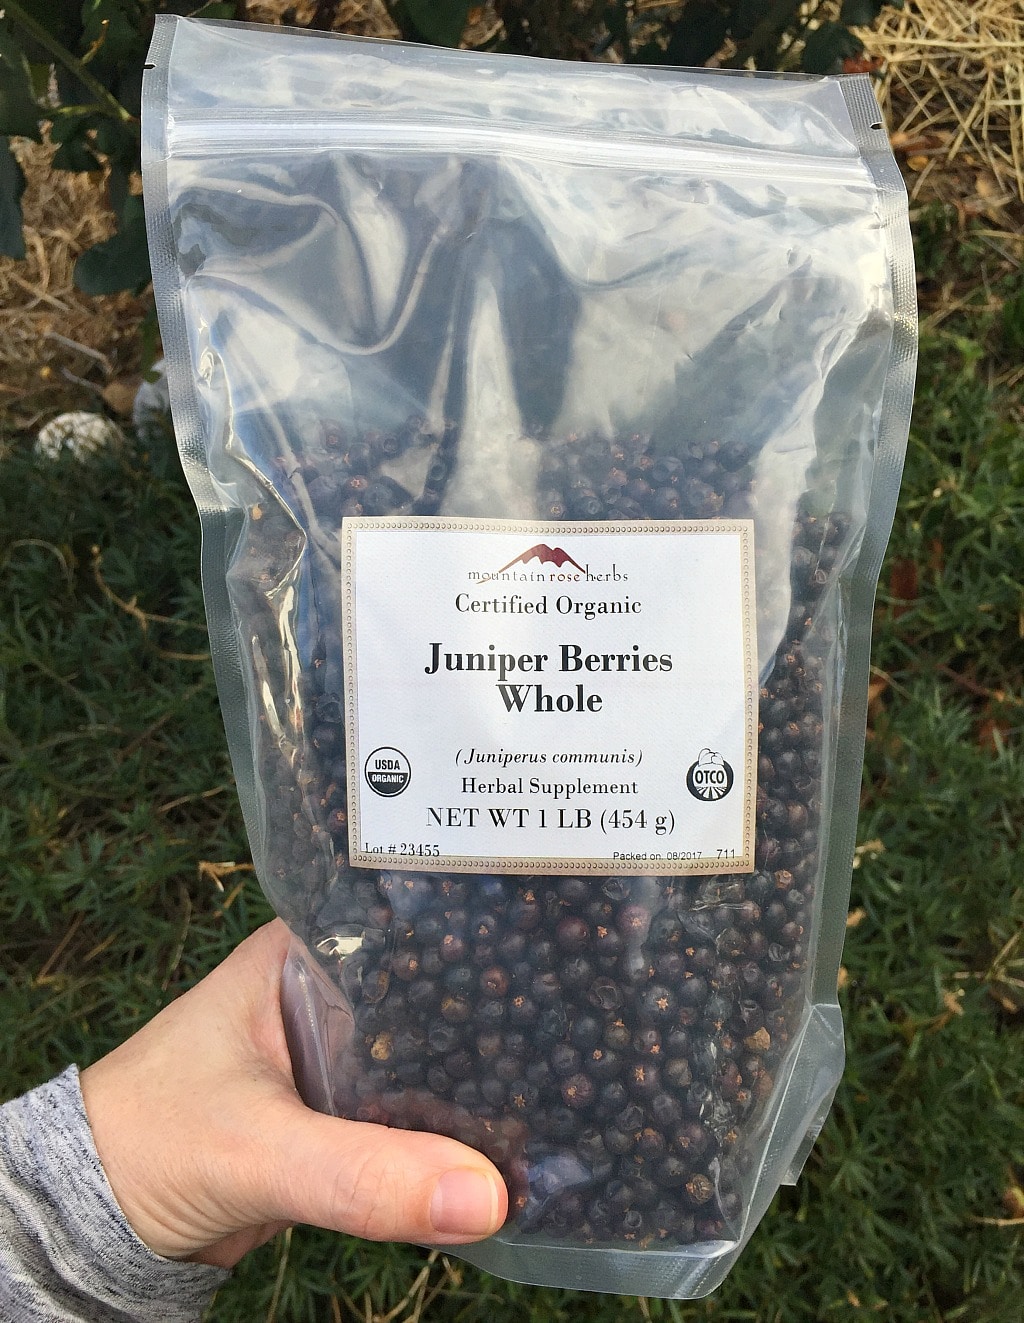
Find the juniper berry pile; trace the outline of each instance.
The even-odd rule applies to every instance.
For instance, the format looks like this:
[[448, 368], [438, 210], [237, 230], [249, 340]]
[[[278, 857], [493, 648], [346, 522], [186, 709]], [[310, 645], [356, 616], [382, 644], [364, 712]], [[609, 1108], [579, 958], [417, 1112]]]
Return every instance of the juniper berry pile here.
[[[265, 805], [264, 851], [268, 890], [342, 996], [348, 1030], [333, 1062], [335, 1108], [352, 1118], [451, 1134], [491, 1156], [508, 1180], [515, 1229], [551, 1238], [665, 1246], [735, 1236], [756, 1161], [755, 1125], [771, 1099], [803, 1011], [820, 867], [821, 779], [828, 738], [830, 627], [819, 609], [848, 539], [849, 520], [806, 504], [797, 507], [788, 546], [789, 611], [777, 649], [762, 668], [757, 767], [755, 872], [692, 876], [503, 876], [355, 869], [349, 866], [337, 532], [345, 515], [437, 514], [458, 457], [458, 429], [431, 430], [414, 418], [400, 431], [349, 436], [326, 424], [316, 444], [265, 463], [267, 497], [255, 501], [229, 578], [254, 640], [251, 663], [263, 703], [254, 737]], [[613, 440], [589, 435], [542, 441], [535, 515], [548, 521], [751, 518], [760, 532], [753, 456], [742, 446], [703, 442], [670, 448], [639, 435]], [[759, 603], [780, 586], [758, 584]]]

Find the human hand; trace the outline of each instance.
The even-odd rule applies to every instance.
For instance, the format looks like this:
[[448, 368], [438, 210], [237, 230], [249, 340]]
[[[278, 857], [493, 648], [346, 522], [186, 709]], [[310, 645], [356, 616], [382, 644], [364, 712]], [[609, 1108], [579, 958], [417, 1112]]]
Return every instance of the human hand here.
[[450, 1138], [324, 1116], [307, 1108], [296, 1093], [279, 1005], [280, 980], [290, 941], [287, 927], [278, 919], [258, 930], [199, 984], [172, 1003], [129, 1040], [81, 1074], [82, 1093], [99, 1155], [117, 1200], [136, 1233], [157, 1254], [226, 1267], [291, 1223], [306, 1222], [372, 1239], [455, 1244], [479, 1239], [497, 1230], [506, 1217], [507, 1193], [497, 1169], [482, 1155]]

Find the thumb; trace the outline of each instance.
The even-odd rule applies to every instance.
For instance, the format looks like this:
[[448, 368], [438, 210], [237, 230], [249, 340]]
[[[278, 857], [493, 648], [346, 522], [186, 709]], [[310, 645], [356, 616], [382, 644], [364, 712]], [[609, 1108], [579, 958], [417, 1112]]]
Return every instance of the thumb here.
[[268, 1217], [290, 1222], [304, 1222], [370, 1239], [438, 1243], [464, 1243], [495, 1233], [507, 1217], [507, 1190], [495, 1166], [481, 1154], [449, 1137], [333, 1118], [311, 1111], [297, 1098], [283, 1102], [263, 1140], [263, 1182], [269, 1200]]

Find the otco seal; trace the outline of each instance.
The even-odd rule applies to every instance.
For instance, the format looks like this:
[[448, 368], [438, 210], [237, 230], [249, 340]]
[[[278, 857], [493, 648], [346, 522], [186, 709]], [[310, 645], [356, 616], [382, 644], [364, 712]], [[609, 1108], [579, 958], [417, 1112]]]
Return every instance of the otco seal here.
[[689, 767], [686, 777], [686, 786], [692, 796], [705, 801], [716, 801], [725, 797], [733, 787], [734, 775], [731, 765], [719, 754], [705, 747], [700, 753], [697, 760]]

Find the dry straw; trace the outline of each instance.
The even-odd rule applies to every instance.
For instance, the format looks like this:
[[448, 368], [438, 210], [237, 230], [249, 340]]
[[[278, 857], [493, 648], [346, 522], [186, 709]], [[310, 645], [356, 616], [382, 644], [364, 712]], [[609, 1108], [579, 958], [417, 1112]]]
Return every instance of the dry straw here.
[[106, 412], [102, 391], [136, 367], [139, 353], [139, 326], [147, 305], [127, 294], [96, 298], [83, 295], [73, 285], [74, 263], [81, 252], [112, 234], [113, 224], [101, 176], [51, 170], [52, 148], [15, 139], [15, 151], [28, 182], [23, 199], [26, 259], [23, 263], [0, 257], [0, 433], [35, 430], [62, 410], [82, 409]]
[[246, 16], [249, 21], [278, 25], [284, 23], [295, 26], [336, 30], [350, 35], [389, 38], [399, 37], [399, 31], [389, 13], [384, 0], [283, 0], [282, 0], [247, 0]]
[[1001, 236], [1020, 238], [1024, 231], [1024, 6], [1020, 0], [909, 0], [902, 10], [886, 8], [876, 28], [860, 32], [869, 53], [881, 59], [883, 72], [879, 92], [895, 146], [907, 165], [907, 178], [912, 202], [942, 201], [956, 206], [962, 220], [979, 215]]

